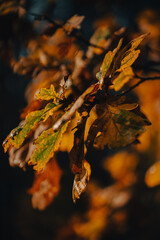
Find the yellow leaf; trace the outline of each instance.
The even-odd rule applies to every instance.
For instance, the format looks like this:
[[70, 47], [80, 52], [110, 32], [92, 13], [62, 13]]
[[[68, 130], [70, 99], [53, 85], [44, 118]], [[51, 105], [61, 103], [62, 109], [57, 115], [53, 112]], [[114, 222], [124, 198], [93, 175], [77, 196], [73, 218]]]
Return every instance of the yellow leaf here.
[[114, 79], [112, 83], [113, 83], [113, 87], [115, 91], [119, 91], [129, 80], [133, 78], [134, 74], [132, 68], [130, 67], [128, 67], [124, 69], [123, 72], [122, 72]]
[[65, 132], [69, 123], [68, 121], [67, 123], [62, 126], [57, 132], [54, 132], [52, 128], [49, 129], [45, 131], [39, 136], [35, 142], [37, 147], [32, 156], [31, 157], [30, 161], [27, 163], [34, 165], [34, 169], [38, 171], [41, 171], [49, 160], [54, 156], [55, 151], [57, 151], [59, 147], [63, 133]]

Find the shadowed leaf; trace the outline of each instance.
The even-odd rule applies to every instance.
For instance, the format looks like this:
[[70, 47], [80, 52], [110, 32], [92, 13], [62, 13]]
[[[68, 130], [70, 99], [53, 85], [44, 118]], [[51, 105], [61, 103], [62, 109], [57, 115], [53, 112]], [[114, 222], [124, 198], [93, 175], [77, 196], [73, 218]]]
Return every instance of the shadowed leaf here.
[[73, 174], [80, 173], [81, 173], [82, 169], [82, 161], [84, 158], [84, 135], [85, 127], [88, 116], [88, 113], [87, 116], [82, 118], [80, 122], [80, 124], [79, 122], [76, 128], [78, 128], [77, 129], [74, 135], [74, 144], [71, 150], [69, 155], [70, 157], [71, 165], [71, 169], [73, 173]]
[[[98, 118], [95, 121], [92, 125], [89, 131], [87, 142], [88, 144], [93, 141], [94, 147], [95, 147], [99, 149], [103, 149], [107, 144], [109, 148], [114, 148], [123, 147], [134, 142], [139, 135], [145, 131], [144, 126], [145, 125], [149, 125], [150, 123], [145, 117], [138, 115], [133, 112], [127, 110], [125, 109], [129, 109], [129, 104], [123, 104], [125, 105], [120, 105], [116, 107], [110, 106], [111, 105], [106, 106], [104, 111], [102, 115]], [[133, 104], [132, 104], [130, 109], [134, 108]]]

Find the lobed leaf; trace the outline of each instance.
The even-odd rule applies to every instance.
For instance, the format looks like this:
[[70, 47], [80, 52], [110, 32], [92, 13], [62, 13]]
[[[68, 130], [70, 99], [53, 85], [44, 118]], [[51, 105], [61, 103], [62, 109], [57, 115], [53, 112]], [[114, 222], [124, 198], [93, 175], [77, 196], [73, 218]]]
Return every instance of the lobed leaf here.
[[55, 104], [59, 99], [59, 96], [56, 92], [54, 87], [51, 83], [51, 85], [49, 89], [45, 88], [41, 88], [40, 93], [39, 93], [35, 96], [37, 96], [37, 99], [45, 100], [49, 101], [47, 100], [53, 100]]
[[102, 64], [100, 68], [100, 70], [96, 75], [97, 79], [101, 82], [99, 83], [102, 84], [104, 79], [105, 78], [108, 71], [111, 65], [116, 54], [120, 48], [122, 44], [123, 39], [120, 39], [119, 43], [118, 44], [117, 48], [114, 49], [113, 52], [111, 51], [108, 52], [105, 56]]
[[36, 172], [35, 171], [35, 176], [34, 180], [33, 185], [29, 190], [28, 192], [31, 194], [32, 194], [32, 204], [33, 208], [38, 208], [39, 210], [43, 210], [49, 205], [50, 205], [54, 198], [58, 195], [60, 188], [60, 181], [62, 173], [62, 172], [57, 163], [55, 159], [56, 158], [53, 158], [47, 163], [45, 168], [43, 172], [40, 173]]
[[111, 105], [105, 106], [105, 109], [102, 115], [95, 120], [90, 129], [88, 134], [87, 143], [93, 142], [94, 147], [98, 148], [99, 149], [103, 149], [107, 144], [109, 148], [114, 148], [123, 147], [134, 142], [140, 134], [141, 134], [145, 131], [144, 126], [146, 125], [150, 125], [150, 123], [146, 117], [137, 114], [126, 109], [132, 108], [131, 109], [135, 107], [132, 103], [130, 108], [128, 104], [121, 105], [112, 107]]
[[34, 165], [34, 169], [38, 171], [41, 171], [49, 160], [54, 156], [55, 151], [57, 151], [63, 134], [65, 132], [69, 122], [68, 122], [62, 126], [57, 132], [54, 132], [52, 128], [49, 129], [45, 131], [39, 136], [35, 142], [37, 148], [36, 149], [30, 159], [29, 164], [30, 164]]
[[6, 139], [3, 144], [4, 150], [6, 152], [10, 146], [14, 146], [15, 148], [19, 148], [23, 143], [25, 139], [29, 134], [34, 127], [36, 127], [38, 123], [42, 121], [46, 121], [49, 116], [52, 115], [55, 109], [54, 109], [56, 105], [53, 103], [48, 103], [44, 109], [37, 111], [30, 112], [26, 117], [25, 122], [24, 124], [19, 126], [11, 131], [11, 132]]

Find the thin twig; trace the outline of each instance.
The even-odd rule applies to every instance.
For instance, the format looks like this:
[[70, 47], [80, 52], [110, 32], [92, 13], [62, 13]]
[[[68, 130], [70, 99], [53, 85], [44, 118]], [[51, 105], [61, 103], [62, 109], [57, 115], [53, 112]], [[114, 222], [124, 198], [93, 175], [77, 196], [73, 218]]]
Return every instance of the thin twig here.
[[[63, 28], [66, 33], [66, 30], [64, 28], [64, 24], [67, 22], [65, 22], [62, 24], [58, 23], [49, 17], [43, 14], [39, 14], [28, 12], [26, 13], [28, 14], [35, 17], [35, 19], [41, 21], [45, 20], [49, 22], [50, 23], [54, 24], [55, 29], [62, 28]], [[85, 43], [86, 45], [91, 46], [95, 48], [98, 48], [105, 51], [106, 49], [102, 47], [95, 44], [93, 44], [89, 41], [80, 35], [79, 35], [76, 33], [72, 33], [73, 36], [77, 38], [76, 39], [81, 41]], [[66, 34], [68, 35], [67, 32]]]
[[156, 77], [140, 77], [136, 75], [135, 77], [140, 79], [135, 85], [131, 86], [128, 90], [124, 91], [120, 94], [116, 95], [117, 96], [122, 96], [128, 93], [133, 90], [133, 89], [137, 87], [142, 83], [149, 80], [160, 80], [160, 76]]
[[98, 92], [99, 83], [95, 83], [97, 84], [94, 84], [87, 88], [85, 92], [80, 96], [79, 97], [75, 102], [68, 112], [67, 112], [59, 119], [58, 120], [53, 126], [53, 130], [56, 131], [58, 130], [61, 125], [68, 121], [73, 117], [75, 113], [83, 104], [87, 96], [87, 95], [95, 93], [97, 90]]

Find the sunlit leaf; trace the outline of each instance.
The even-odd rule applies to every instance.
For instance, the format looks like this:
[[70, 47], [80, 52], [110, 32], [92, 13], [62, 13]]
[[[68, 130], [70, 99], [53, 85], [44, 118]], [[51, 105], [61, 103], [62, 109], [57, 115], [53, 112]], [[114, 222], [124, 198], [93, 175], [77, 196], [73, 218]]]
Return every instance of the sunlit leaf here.
[[51, 83], [51, 85], [49, 89], [43, 88], [41, 88], [40, 93], [39, 93], [35, 96], [37, 96], [37, 99], [46, 100], [54, 100], [55, 104], [58, 100], [59, 98], [59, 96], [56, 92], [54, 87]]
[[118, 44], [117, 48], [114, 49], [113, 52], [111, 51], [108, 52], [105, 56], [102, 64], [100, 68], [100, 70], [96, 75], [97, 79], [101, 82], [99, 83], [102, 84], [103, 80], [106, 76], [107, 73], [116, 54], [120, 48], [122, 44], [123, 39], [120, 39], [119, 43]]
[[73, 202], [75, 203], [78, 198], [79, 200], [80, 196], [85, 189], [87, 185], [87, 184], [89, 181], [91, 173], [91, 168], [89, 163], [88, 163], [85, 159], [83, 163], [82, 172], [79, 174], [78, 172], [75, 176], [73, 185], [72, 194]]
[[29, 164], [30, 164], [34, 165], [34, 169], [38, 171], [41, 171], [49, 160], [54, 156], [55, 151], [57, 151], [59, 147], [60, 142], [63, 134], [65, 132], [69, 122], [68, 122], [62, 126], [57, 132], [54, 132], [52, 128], [49, 129], [45, 131], [36, 139], [35, 143], [37, 148], [36, 149], [30, 159]]
[[53, 103], [48, 103], [44, 109], [37, 111], [30, 112], [26, 117], [25, 122], [21, 125], [14, 129], [13, 129], [4, 142], [3, 145], [5, 151], [5, 153], [10, 146], [15, 146], [13, 147], [18, 148], [21, 146], [25, 139], [34, 127], [36, 127], [38, 123], [42, 121], [46, 121], [49, 116], [53, 114], [54, 109], [56, 105]]
[[140, 50], [132, 50], [129, 54], [122, 59], [120, 68], [116, 71], [122, 71], [126, 68], [130, 67], [135, 61], [138, 57], [140, 53]]
[[132, 68], [130, 67], [128, 67], [123, 70], [125, 71], [123, 71], [114, 79], [112, 83], [113, 83], [113, 87], [115, 91], [119, 91], [129, 80], [133, 78], [134, 74]]

